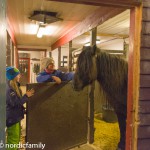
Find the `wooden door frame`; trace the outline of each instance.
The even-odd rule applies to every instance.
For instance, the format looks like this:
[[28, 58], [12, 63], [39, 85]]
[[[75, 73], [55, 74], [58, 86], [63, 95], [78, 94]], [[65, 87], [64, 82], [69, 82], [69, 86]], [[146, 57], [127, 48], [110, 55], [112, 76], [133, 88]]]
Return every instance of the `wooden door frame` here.
[[128, 89], [127, 108], [127, 120], [126, 139], [126, 150], [136, 150], [137, 148], [137, 132], [138, 120], [139, 94], [139, 89], [140, 85], [139, 81], [140, 77], [140, 55], [141, 37], [142, 19], [142, 5], [136, 7], [131, 9], [130, 14], [130, 26], [129, 45], [129, 50], [128, 69]]
[[[138, 112], [138, 105], [139, 89], [138, 91], [139, 85], [139, 79], [140, 59], [140, 40], [141, 34], [140, 36], [141, 30], [141, 26], [142, 4], [137, 1], [132, 0], [132, 2], [130, 1], [126, 1], [128, 4], [128, 8], [130, 8], [130, 25], [129, 46], [129, 56], [128, 81], [128, 85], [127, 106], [127, 115], [126, 142], [126, 150], [136, 150], [137, 142], [137, 132]], [[79, 24], [69, 32], [54, 43], [52, 45], [52, 50], [70, 41], [76, 37], [86, 32], [86, 27], [90, 24], [91, 29], [97, 26], [116, 14], [122, 11], [124, 11], [119, 8], [113, 10], [111, 7], [112, 11], [111, 14], [107, 14], [107, 19], [105, 16], [101, 16], [98, 14], [100, 10], [95, 10], [98, 12], [91, 17], [84, 19], [87, 21], [84, 21]], [[114, 0], [110, 0], [105, 0], [105, 2], [102, 0], [96, 0], [95, 4], [93, 1], [89, 0], [87, 1], [92, 2], [93, 6], [94, 5], [99, 2], [100, 5], [104, 4], [105, 6], [113, 6], [114, 8], [119, 6], [125, 8], [127, 5], [123, 7], [124, 3], [124, 1], [120, 0], [120, 6], [119, 3], [115, 6], [111, 5]], [[84, 0], [78, 0], [78, 2], [76, 1], [72, 1], [72, 3], [86, 4]], [[103, 22], [100, 22], [96, 21], [97, 17], [102, 18], [103, 18]], [[65, 2], [69, 2], [69, 0], [63, 0], [64, 3]], [[51, 0], [56, 1], [63, 2], [59, 0]], [[103, 10], [101, 7], [101, 11], [106, 11], [104, 10]], [[107, 5], [108, 1], [111, 2]], [[134, 5], [129, 5], [132, 3]], [[93, 18], [95, 17], [95, 21]], [[92, 18], [93, 20], [89, 20]], [[91, 23], [89, 22], [94, 21]]]

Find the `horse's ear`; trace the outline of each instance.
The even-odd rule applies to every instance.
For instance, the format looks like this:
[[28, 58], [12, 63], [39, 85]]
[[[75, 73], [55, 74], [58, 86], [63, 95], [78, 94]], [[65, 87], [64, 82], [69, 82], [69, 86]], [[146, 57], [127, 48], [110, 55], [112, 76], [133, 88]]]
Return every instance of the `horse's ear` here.
[[91, 47], [92, 49], [92, 55], [96, 55], [97, 49], [96, 44], [95, 44]]

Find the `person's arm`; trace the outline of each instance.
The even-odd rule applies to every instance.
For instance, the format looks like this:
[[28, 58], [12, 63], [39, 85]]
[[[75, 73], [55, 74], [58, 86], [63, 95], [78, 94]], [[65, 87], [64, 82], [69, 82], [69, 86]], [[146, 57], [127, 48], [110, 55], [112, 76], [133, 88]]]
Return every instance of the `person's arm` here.
[[36, 78], [37, 82], [39, 83], [48, 82], [52, 82], [52, 75], [46, 74], [48, 75], [43, 75], [39, 74]]
[[69, 81], [73, 79], [74, 75], [74, 73], [72, 72], [65, 73], [61, 72], [59, 74], [61, 80], [64, 81]]
[[27, 95], [25, 95], [21, 98], [19, 97], [15, 91], [11, 90], [7, 93], [7, 104], [13, 107], [21, 105], [23, 105], [28, 99]]
[[62, 83], [61, 82], [61, 79], [60, 78], [56, 76], [52, 76], [52, 79], [58, 84]]
[[11, 90], [8, 92], [7, 97], [8, 95], [7, 100], [7, 104], [12, 106], [13, 107], [17, 106], [22, 105], [27, 102], [28, 98], [34, 95], [34, 90], [32, 89], [28, 91], [27, 90], [26, 94], [24, 94], [22, 98], [19, 97], [15, 91]]

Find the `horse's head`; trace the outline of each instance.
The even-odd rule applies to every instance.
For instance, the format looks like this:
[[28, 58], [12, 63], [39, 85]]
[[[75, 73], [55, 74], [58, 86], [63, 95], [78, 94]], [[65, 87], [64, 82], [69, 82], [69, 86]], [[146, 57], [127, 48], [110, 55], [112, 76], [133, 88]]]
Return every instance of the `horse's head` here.
[[95, 80], [96, 80], [97, 76], [96, 58], [95, 56], [97, 48], [95, 47], [97, 46], [85, 46], [87, 47], [83, 47], [82, 51], [79, 56], [77, 61], [77, 65], [74, 77], [73, 84], [75, 90], [81, 90], [86, 86], [90, 84]]

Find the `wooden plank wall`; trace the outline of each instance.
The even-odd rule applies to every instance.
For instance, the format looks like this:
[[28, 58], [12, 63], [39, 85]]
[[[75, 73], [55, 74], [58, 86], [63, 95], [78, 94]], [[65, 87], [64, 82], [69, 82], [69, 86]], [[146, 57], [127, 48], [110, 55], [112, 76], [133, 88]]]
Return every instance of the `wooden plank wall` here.
[[149, 150], [150, 148], [150, 1], [148, 0], [143, 0], [143, 10], [142, 23], [142, 27], [141, 46], [141, 50], [140, 69], [140, 85], [139, 108], [139, 119], [140, 123], [138, 129], [138, 142], [137, 149], [140, 150]]

